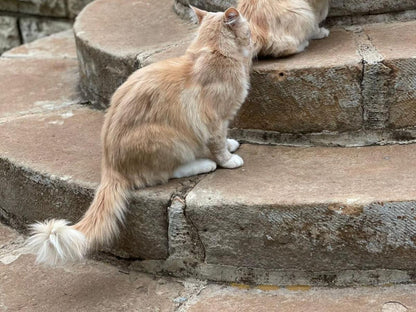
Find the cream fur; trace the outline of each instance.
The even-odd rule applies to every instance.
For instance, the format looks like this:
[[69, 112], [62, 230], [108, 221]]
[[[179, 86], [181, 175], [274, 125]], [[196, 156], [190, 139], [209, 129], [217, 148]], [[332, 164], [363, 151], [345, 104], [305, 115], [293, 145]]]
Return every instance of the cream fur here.
[[329, 31], [324, 28], [320, 28], [319, 25], [327, 16], [329, 8], [329, 0], [239, 0], [238, 9], [249, 21], [252, 34], [253, 44], [253, 57], [260, 56], [269, 56], [278, 57], [285, 56], [301, 52], [309, 45], [309, 40], [314, 39], [321, 39], [329, 35]]
[[170, 177], [180, 177], [215, 170], [216, 164], [226, 168], [233, 168], [243, 165], [243, 160], [238, 156], [230, 153], [229, 148], [236, 150], [238, 142], [229, 142], [226, 138], [228, 125], [235, 115], [248, 94], [251, 57], [246, 51], [251, 49], [250, 28], [247, 22], [236, 9], [230, 8], [224, 13], [209, 13], [195, 8], [195, 12], [201, 24], [196, 38], [182, 57], [166, 60], [148, 66], [133, 73], [128, 79], [114, 94], [104, 122], [102, 133], [103, 151], [101, 182], [91, 206], [77, 224], [69, 226], [67, 221], [57, 220], [32, 225], [33, 235], [29, 240], [29, 245], [38, 255], [38, 261], [50, 264], [81, 259], [93, 247], [110, 243], [119, 234], [119, 224], [123, 224], [130, 190], [166, 182]]

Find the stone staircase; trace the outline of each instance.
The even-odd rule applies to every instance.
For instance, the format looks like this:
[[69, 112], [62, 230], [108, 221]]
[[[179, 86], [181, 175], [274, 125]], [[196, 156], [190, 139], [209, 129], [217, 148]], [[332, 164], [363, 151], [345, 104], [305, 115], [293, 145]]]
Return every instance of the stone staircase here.
[[[118, 242], [99, 256], [128, 260], [134, 268], [148, 272], [213, 280], [273, 285], [311, 285], [340, 286], [416, 282], [416, 230], [416, 145], [411, 144], [416, 136], [416, 86], [415, 21], [396, 21], [391, 23], [335, 26], [328, 39], [313, 42], [306, 52], [290, 58], [258, 61], [254, 65], [251, 94], [233, 125], [232, 135], [247, 143], [272, 143], [272, 146], [243, 144], [238, 153], [245, 159], [245, 167], [235, 170], [218, 170], [212, 174], [172, 181], [167, 184], [134, 192], [127, 226]], [[196, 26], [176, 16], [170, 0], [154, 1], [96, 0], [83, 10], [74, 25], [75, 43], [71, 32], [60, 33], [11, 50], [0, 57], [0, 219], [21, 230], [35, 220], [57, 217], [76, 221], [88, 207], [99, 181], [100, 163], [100, 132], [105, 108], [112, 93], [132, 71], [156, 61], [181, 54], [192, 39]], [[402, 10], [416, 9], [411, 0]]]

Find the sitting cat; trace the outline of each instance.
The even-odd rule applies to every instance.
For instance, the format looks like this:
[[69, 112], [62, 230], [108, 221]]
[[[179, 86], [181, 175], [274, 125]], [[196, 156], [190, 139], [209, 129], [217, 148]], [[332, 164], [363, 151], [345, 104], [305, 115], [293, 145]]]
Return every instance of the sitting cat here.
[[237, 154], [230, 154], [239, 147], [238, 141], [226, 139], [228, 125], [247, 96], [249, 87], [250, 54], [251, 44], [249, 25], [236, 9], [230, 8], [224, 13], [210, 13], [194, 8], [200, 22], [198, 34], [183, 56], [159, 62], [138, 70], [114, 93], [104, 123], [102, 133], [103, 150], [101, 182], [91, 205], [81, 220], [71, 227], [66, 220], [52, 220], [32, 225], [32, 234], [27, 245], [37, 253], [37, 261], [52, 264], [83, 258], [90, 248], [110, 243], [119, 234], [119, 223], [123, 223], [129, 192], [133, 189], [167, 182], [171, 178], [178, 178], [214, 171], [218, 165], [224, 168], [236, 168], [243, 165], [243, 160]]
[[260, 56], [265, 56], [280, 57], [295, 54], [303, 51], [309, 44], [309, 40], [314, 39], [321, 39], [329, 36], [329, 30], [318, 25], [327, 17], [329, 6], [329, 0], [239, 0], [238, 9], [249, 21], [252, 34], [253, 46], [253, 57]]

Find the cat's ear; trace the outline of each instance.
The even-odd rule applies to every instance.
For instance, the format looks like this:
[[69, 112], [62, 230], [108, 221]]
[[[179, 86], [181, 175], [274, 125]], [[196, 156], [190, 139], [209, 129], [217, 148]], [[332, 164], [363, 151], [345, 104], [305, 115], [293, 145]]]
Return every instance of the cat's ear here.
[[240, 14], [236, 9], [231, 7], [232, 8], [227, 9], [224, 14], [224, 20], [225, 24], [229, 25], [233, 25], [237, 22], [238, 22], [240, 18]]
[[208, 12], [197, 8], [191, 5], [188, 6], [194, 11], [194, 12], [198, 19], [199, 24], [201, 24], [201, 23], [203, 19], [207, 14]]

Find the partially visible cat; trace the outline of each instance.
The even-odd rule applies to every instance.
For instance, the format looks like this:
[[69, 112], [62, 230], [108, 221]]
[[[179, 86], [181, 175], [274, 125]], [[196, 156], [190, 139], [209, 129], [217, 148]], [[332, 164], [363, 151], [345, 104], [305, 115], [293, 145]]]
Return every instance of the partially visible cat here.
[[314, 39], [321, 39], [329, 36], [329, 30], [318, 25], [327, 17], [329, 6], [329, 0], [239, 0], [238, 9], [241, 13], [249, 21], [252, 34], [253, 46], [253, 57], [260, 56], [265, 56], [280, 57], [295, 54], [303, 51], [309, 44], [309, 40]]
[[162, 61], [138, 70], [115, 92], [105, 119], [102, 132], [103, 152], [101, 181], [91, 205], [81, 220], [71, 227], [66, 220], [52, 220], [32, 225], [32, 235], [27, 243], [37, 254], [37, 261], [52, 264], [83, 258], [92, 247], [110, 243], [119, 234], [119, 223], [123, 223], [130, 190], [167, 182], [169, 178], [178, 178], [213, 171], [218, 165], [225, 168], [236, 168], [243, 165], [243, 160], [237, 154], [230, 154], [239, 147], [238, 141], [226, 139], [228, 125], [247, 96], [249, 87], [249, 74], [251, 63], [250, 28], [247, 22], [236, 9], [230, 8], [224, 13], [209, 13], [198, 9], [194, 10], [201, 24], [196, 38], [182, 57]]

